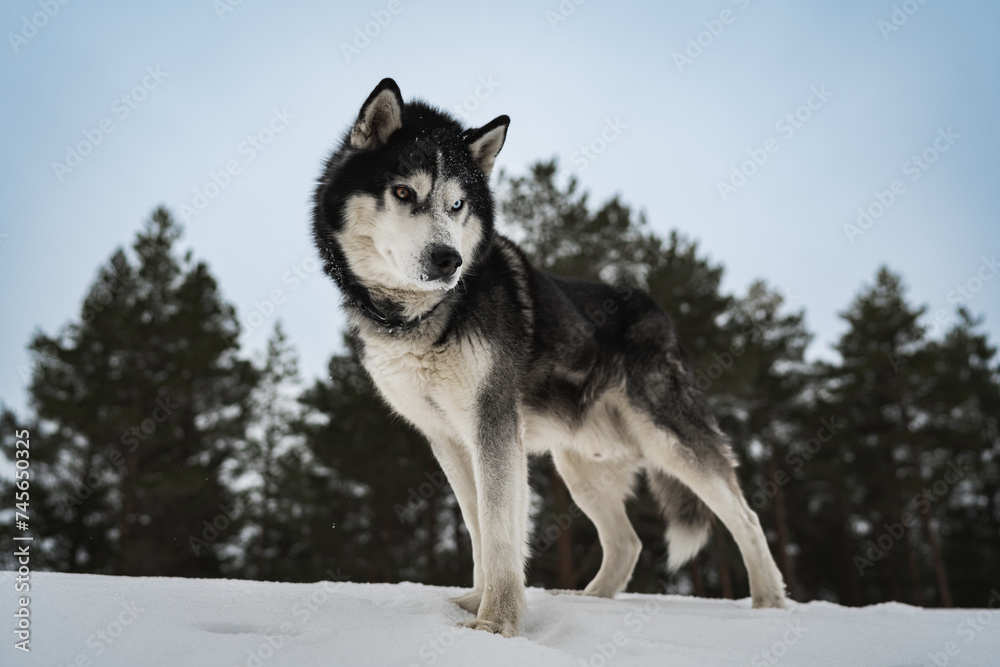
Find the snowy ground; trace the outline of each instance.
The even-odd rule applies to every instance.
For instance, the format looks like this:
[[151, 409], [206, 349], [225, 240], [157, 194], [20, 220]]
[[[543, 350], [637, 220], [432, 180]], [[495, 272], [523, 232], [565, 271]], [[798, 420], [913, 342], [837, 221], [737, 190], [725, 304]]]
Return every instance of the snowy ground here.
[[[446, 601], [459, 590], [411, 584], [381, 585], [346, 583], [287, 584], [243, 581], [113, 577], [32, 572], [30, 598], [30, 654], [14, 649], [13, 614], [17, 607], [13, 573], [0, 572], [0, 616], [3, 622], [0, 664], [58, 667], [182, 665], [188, 667], [355, 665], [599, 666], [656, 665], [844, 666], [877, 665], [1000, 665], [1000, 612], [981, 610], [924, 610], [894, 603], [853, 610], [824, 602], [797, 604], [789, 611], [751, 610], [748, 602], [631, 594], [610, 601], [529, 589], [523, 637], [508, 639], [455, 626], [469, 615]], [[994, 593], [992, 607], [1000, 607], [1000, 593]]]

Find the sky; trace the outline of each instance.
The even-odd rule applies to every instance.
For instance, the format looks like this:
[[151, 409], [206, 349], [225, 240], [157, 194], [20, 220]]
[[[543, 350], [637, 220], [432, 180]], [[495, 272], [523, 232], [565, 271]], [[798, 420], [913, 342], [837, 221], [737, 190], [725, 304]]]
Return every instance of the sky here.
[[0, 10], [0, 126], [5, 127], [0, 179], [0, 401], [21, 412], [27, 404], [28, 341], [36, 330], [55, 335], [75, 317], [98, 268], [118, 246], [127, 247], [157, 205], [166, 205], [185, 228], [181, 244], [207, 263], [243, 324], [242, 343], [247, 355], [259, 353], [278, 319], [299, 351], [303, 378], [324, 377], [329, 356], [341, 350], [344, 319], [335, 287], [319, 270], [309, 236], [311, 194], [322, 163], [380, 78], [392, 76], [406, 97], [419, 97], [452, 111], [472, 127], [506, 113], [513, 120], [497, 166], [511, 175], [523, 174], [534, 161], [558, 157], [562, 176], [576, 175], [595, 205], [617, 193], [663, 235], [677, 228], [725, 270], [723, 290], [741, 296], [758, 277], [785, 294], [816, 335], [808, 357], [833, 359], [832, 345], [846, 328], [838, 316], [883, 264], [903, 274], [911, 303], [926, 305], [948, 327], [960, 302], [982, 317], [993, 342], [1000, 342], [1000, 224], [1000, 124], [1000, 3], [860, 0], [804, 3], [749, 0], [622, 4], [597, 0], [490, 3], [378, 0], [354, 3], [215, 0], [158, 2], [7, 0]]

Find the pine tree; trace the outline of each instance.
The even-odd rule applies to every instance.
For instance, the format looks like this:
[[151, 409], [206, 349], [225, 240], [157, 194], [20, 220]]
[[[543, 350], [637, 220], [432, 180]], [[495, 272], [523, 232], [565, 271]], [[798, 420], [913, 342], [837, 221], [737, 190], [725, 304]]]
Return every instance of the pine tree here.
[[630, 208], [614, 196], [592, 213], [589, 208], [587, 192], [578, 192], [578, 182], [572, 177], [561, 186], [557, 181], [557, 163], [553, 160], [532, 165], [527, 176], [512, 177], [502, 172], [499, 185], [502, 219], [507, 231], [519, 244], [535, 267], [556, 275], [640, 286], [645, 284], [645, 277], [651, 260], [650, 253], [657, 251], [654, 238], [645, 228], [644, 215], [634, 216]]
[[256, 378], [251, 364], [236, 359], [238, 327], [233, 308], [222, 301], [215, 281], [204, 263], [177, 257], [174, 248], [181, 232], [164, 209], [157, 210], [133, 243], [134, 262], [119, 248], [100, 272], [82, 306], [80, 317], [55, 336], [38, 333], [31, 343], [35, 369], [30, 388], [31, 403], [38, 419], [36, 485], [43, 502], [36, 509], [51, 528], [48, 566], [63, 570], [138, 575], [209, 576], [219, 574], [219, 548], [238, 533], [239, 514], [222, 479], [222, 466], [245, 431], [247, 400]]
[[[904, 599], [904, 587], [913, 592], [912, 569], [906, 565], [907, 551], [924, 540], [934, 548], [937, 528], [926, 522], [922, 531], [915, 523], [902, 535], [896, 528], [921, 480], [924, 442], [914, 407], [915, 388], [921, 384], [921, 350], [925, 343], [925, 330], [919, 321], [924, 310], [907, 304], [901, 278], [884, 267], [879, 270], [874, 285], [862, 292], [842, 316], [850, 327], [835, 346], [841, 357], [840, 365], [826, 367], [824, 395], [817, 403], [816, 423], [825, 414], [844, 422], [844, 427], [816, 456], [822, 463], [814, 480], [816, 498], [825, 500], [822, 510], [841, 536], [840, 561], [832, 570], [841, 572], [841, 601], [852, 604], [885, 599]], [[946, 602], [948, 589], [939, 581], [939, 592]], [[821, 548], [814, 540], [811, 549]]]
[[[804, 312], [786, 313], [787, 299], [761, 281], [755, 281], [744, 298], [732, 300], [723, 327], [728, 343], [727, 348], [712, 354], [713, 361], [706, 370], [699, 369], [698, 374], [714, 397], [723, 431], [728, 434], [741, 461], [739, 472], [746, 496], [773, 540], [772, 547], [790, 593], [797, 594], [797, 581], [791, 555], [796, 548], [790, 528], [788, 491], [802, 460], [792, 447], [801, 439], [802, 398], [812, 379], [803, 355], [811, 337], [804, 325]], [[727, 563], [739, 562], [740, 556], [728, 539], [724, 553]], [[745, 569], [736, 567], [741, 590], [746, 590]], [[720, 526], [715, 532], [719, 542], [723, 532]]]
[[933, 341], [922, 351], [922, 365], [926, 370], [922, 389], [915, 401], [926, 443], [923, 448], [922, 484], [913, 504], [940, 528], [940, 558], [932, 561], [936, 581], [946, 581], [950, 597], [941, 601], [961, 606], [982, 606], [988, 596], [984, 593], [1000, 578], [1000, 565], [996, 556], [1000, 548], [1000, 381], [1000, 368], [996, 361], [996, 349], [977, 328], [982, 324], [961, 307], [956, 314], [955, 323], [942, 339]]
[[279, 321], [268, 341], [262, 364], [258, 367], [259, 381], [252, 397], [252, 424], [246, 445], [238, 453], [236, 471], [240, 501], [246, 523], [239, 560], [231, 565], [235, 573], [254, 579], [281, 580], [299, 580], [294, 574], [298, 569], [296, 560], [310, 546], [301, 542], [304, 534], [298, 521], [303, 509], [296, 490], [300, 487], [305, 453], [300, 438], [295, 438], [295, 425], [299, 418], [300, 411], [297, 399], [299, 378], [297, 357]]

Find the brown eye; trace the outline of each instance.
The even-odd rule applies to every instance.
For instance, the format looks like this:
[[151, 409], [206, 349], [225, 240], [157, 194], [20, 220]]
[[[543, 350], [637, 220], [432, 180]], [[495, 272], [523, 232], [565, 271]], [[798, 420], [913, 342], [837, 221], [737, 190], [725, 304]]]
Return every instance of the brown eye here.
[[411, 193], [410, 189], [404, 186], [396, 186], [394, 189], [394, 193], [396, 197], [402, 200], [407, 200], [411, 198]]

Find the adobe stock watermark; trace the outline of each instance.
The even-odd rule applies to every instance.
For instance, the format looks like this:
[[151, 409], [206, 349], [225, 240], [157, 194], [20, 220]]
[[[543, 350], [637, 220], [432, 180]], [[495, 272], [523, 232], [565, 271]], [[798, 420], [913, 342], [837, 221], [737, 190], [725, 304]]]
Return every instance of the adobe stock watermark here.
[[992, 280], [1000, 270], [1000, 263], [997, 259], [997, 255], [995, 254], [990, 258], [983, 256], [975, 273], [962, 283], [956, 284], [954, 289], [948, 292], [946, 298], [949, 303], [961, 306], [966, 305], [984, 288], [985, 284]]
[[581, 348], [595, 333], [599, 329], [605, 326], [609, 321], [608, 316], [617, 313], [620, 307], [618, 302], [619, 296], [622, 303], [627, 302], [634, 294], [634, 289], [626, 285], [614, 285], [613, 290], [617, 296], [613, 299], [606, 299], [596, 308], [584, 310], [585, 318], [572, 325], [570, 335], [556, 343], [561, 351], [570, 353]]
[[[594, 643], [594, 651], [585, 659], [579, 660], [578, 663], [587, 667], [605, 667], [613, 663], [620, 649], [629, 643], [631, 637], [637, 634], [659, 613], [664, 603], [659, 597], [652, 597], [644, 601], [638, 610], [629, 611], [622, 620], [622, 629], [618, 629], [608, 636], [606, 641], [598, 641]], [[666, 590], [667, 583], [661, 579], [659, 583]]]
[[552, 31], [556, 31], [559, 25], [567, 21], [576, 11], [578, 7], [584, 4], [587, 0], [561, 0], [555, 10], [550, 9], [545, 11], [545, 17]]
[[890, 35], [900, 30], [909, 20], [912, 16], [918, 12], [922, 5], [926, 4], [927, 0], [904, 0], [902, 3], [892, 5], [892, 10], [887, 20], [882, 18], [876, 24], [883, 38], [883, 41], [888, 42]]
[[[585, 515], [575, 501], [570, 501], [568, 511], [559, 514], [549, 513], [550, 522], [544, 528], [540, 528], [535, 532], [531, 545], [533, 554], [537, 555], [546, 551], [566, 532], [570, 529], [574, 521]], [[594, 502], [602, 498], [604, 490], [619, 482], [622, 474], [632, 469], [632, 465], [627, 459], [617, 459], [602, 466], [601, 473], [597, 478], [586, 480], [578, 493], [581, 498]]]
[[411, 522], [415, 519], [420, 511], [427, 505], [427, 501], [444, 487], [448, 482], [446, 474], [452, 471], [452, 465], [448, 459], [438, 460], [441, 470], [425, 471], [424, 476], [427, 481], [421, 483], [415, 488], [411, 486], [408, 490], [407, 504], [405, 506], [399, 503], [394, 504], [393, 508], [401, 524]]
[[[111, 303], [115, 295], [125, 284], [131, 280], [127, 263], [116, 263], [112, 261], [111, 266], [110, 276], [108, 285], [101, 283], [99, 287], [95, 287], [93, 293], [94, 298], [88, 298], [85, 304], [86, 308], [81, 315], [81, 321], [86, 324]], [[18, 372], [22, 381], [26, 386], [32, 379], [35, 370], [30, 366], [23, 364], [18, 364]], [[0, 234], [0, 246], [7, 235]]]
[[892, 523], [884, 522], [882, 527], [884, 531], [876, 538], [867, 540], [864, 555], [855, 555], [852, 560], [859, 574], [863, 575], [866, 569], [873, 568], [875, 563], [881, 560], [900, 540], [905, 538], [907, 530], [919, 524], [915, 511], [924, 514], [929, 512], [932, 505], [944, 498], [955, 485], [965, 478], [966, 474], [972, 471], [972, 465], [963, 457], [958, 462], [948, 461], [947, 468], [941, 478], [928, 485], [919, 493], [913, 496], [900, 516], [898, 521]]
[[[789, 466], [797, 473], [802, 472], [806, 464], [822, 449], [823, 445], [831, 441], [837, 433], [845, 427], [846, 423], [838, 421], [836, 416], [820, 419], [821, 425], [814, 436], [798, 447], [790, 447], [784, 459], [785, 464]], [[751, 503], [755, 509], [759, 510], [765, 506], [768, 500], [772, 499], [777, 494], [779, 489], [791, 482], [791, 476], [782, 469], [778, 469], [769, 479], [757, 483], [757, 488], [750, 496]]]
[[578, 168], [581, 173], [585, 170], [605, 152], [610, 144], [614, 143], [628, 126], [621, 122], [617, 116], [612, 120], [609, 116], [605, 121], [605, 125], [600, 133], [585, 145], [580, 145], [577, 150], [570, 157], [571, 162]]
[[785, 625], [786, 629], [780, 638], [772, 643], [768, 648], [755, 654], [751, 660], [751, 667], [768, 667], [776, 664], [788, 653], [789, 649], [797, 644], [805, 633], [809, 631], [807, 627], [803, 627], [801, 619], [793, 621], [787, 621]]
[[[908, 190], [902, 179], [897, 178], [892, 181], [886, 190], [877, 190], [873, 192], [873, 200], [867, 205], [857, 209], [857, 217], [854, 224], [844, 223], [843, 229], [848, 241], [853, 245], [857, 237], [862, 235], [874, 225]], [[913, 155], [901, 165], [902, 175], [908, 176], [911, 183], [919, 181], [923, 176], [938, 160], [942, 154], [948, 151], [961, 136], [954, 132], [950, 125], [946, 128], [939, 127], [935, 138], [932, 143], [919, 153]]]
[[404, 9], [401, 0], [389, 0], [384, 9], [370, 11], [372, 19], [361, 26], [355, 26], [352, 43], [342, 42], [338, 45], [346, 62], [350, 63], [353, 58], [360, 55], [371, 43], [377, 37], [389, 26], [395, 16], [399, 15]]
[[308, 279], [318, 271], [320, 267], [318, 261], [309, 255], [302, 260], [295, 263], [282, 274], [282, 284], [289, 286], [288, 291], [278, 288], [271, 290], [267, 297], [253, 301], [252, 307], [241, 321], [248, 336], [261, 327], [278, 312], [277, 311], [286, 301], [288, 294], [296, 292]]
[[[703, 368], [698, 368], [695, 372], [695, 385], [703, 391], [708, 391], [715, 381], [731, 368], [746, 351], [749, 344], [760, 342], [766, 335], [764, 323], [758, 320], [750, 320], [742, 329], [739, 334], [734, 336], [729, 350], [722, 353], [713, 353], [713, 361]], [[788, 290], [778, 288], [783, 304], [793, 305], [799, 301], [799, 297]]]
[[[121, 449], [113, 448], [106, 453], [98, 454], [88, 468], [85, 475], [81, 475], [82, 483], [70, 492], [60, 497], [59, 501], [65, 514], [70, 515], [74, 513], [74, 507], [78, 507], [104, 484], [106, 478], [127, 469], [127, 462]], [[130, 453], [134, 453], [142, 443], [155, 432], [159, 424], [168, 420], [182, 404], [172, 402], [168, 395], [164, 398], [157, 398], [151, 417], [144, 419], [137, 425], [122, 432], [119, 440], [122, 446]]]
[[502, 82], [495, 81], [492, 75], [485, 77], [480, 76], [478, 79], [478, 85], [471, 95], [467, 96], [460, 102], [453, 105], [452, 108], [455, 114], [464, 120], [468, 120], [471, 114], [479, 108], [480, 104], [490, 98], [497, 88], [503, 85]]
[[94, 289], [94, 298], [87, 300], [86, 308], [81, 315], [81, 320], [84, 324], [88, 323], [107, 306], [112, 302], [115, 296], [131, 279], [130, 267], [125, 261], [118, 263], [111, 261], [112, 271], [104, 272], [109, 284], [101, 283], [99, 287]]
[[[748, 149], [746, 153], [749, 159], [743, 160], [738, 166], [732, 165], [728, 180], [718, 180], [716, 184], [717, 190], [723, 202], [728, 201], [729, 197], [745, 185], [781, 147], [781, 142], [776, 137], [770, 137], [763, 142], [761, 147]], [[784, 141], [788, 141], [813, 117], [814, 113], [820, 110], [834, 94], [827, 89], [825, 84], [810, 87], [810, 92], [804, 103], [777, 120], [773, 127]]]
[[91, 465], [82, 483], [74, 488], [72, 492], [61, 496], [59, 500], [62, 512], [70, 516], [74, 514], [74, 507], [78, 507], [101, 486], [105, 475], [109, 473], [114, 474], [117, 470], [126, 470], [126, 462], [123, 455], [116, 448], [104, 456], [99, 455]]
[[[981, 257], [980, 264], [974, 274], [961, 283], [956, 284], [954, 288], [947, 293], [946, 298], [948, 303], [966, 307], [973, 299], [1000, 270], [1000, 264], [995, 253], [991, 258]], [[943, 308], [939, 308], [935, 312], [930, 322], [926, 333], [928, 337], [937, 337], [954, 317], [954, 313]], [[894, 372], [898, 374], [900, 370], [909, 360], [909, 355], [887, 352], [887, 357]]]
[[242, 173], [245, 166], [253, 162], [290, 124], [297, 117], [287, 111], [287, 107], [274, 108], [270, 117], [263, 126], [251, 134], [238, 144], [235, 150], [238, 157], [227, 161], [219, 171], [209, 170], [208, 179], [202, 186], [193, 187], [193, 196], [190, 203], [181, 204], [179, 211], [185, 222], [190, 223], [191, 219], [201, 214], [232, 182], [234, 178]]
[[[692, 64], [705, 53], [725, 31], [726, 27], [735, 23], [738, 15], [732, 9], [723, 9], [717, 17], [705, 20], [701, 23], [705, 29], [688, 38], [686, 46], [682, 51], [674, 51], [673, 59], [679, 73], [683, 73], [684, 69]], [[737, 5], [741, 11], [745, 11], [751, 4], [751, 0], [732, 0], [733, 4]]]
[[188, 541], [193, 553], [198, 558], [203, 550], [208, 550], [213, 543], [221, 536], [240, 515], [244, 508], [241, 502], [237, 500], [230, 509], [223, 504], [218, 505], [219, 512], [210, 520], [203, 520], [201, 536], [189, 535]]
[[134, 452], [141, 440], [143, 442], [153, 435], [159, 425], [168, 420], [182, 404], [172, 403], [169, 396], [162, 398], [157, 398], [155, 405], [150, 417], [143, 419], [140, 424], [122, 433], [120, 440], [121, 444], [129, 447], [129, 452]]
[[299, 633], [330, 599], [330, 594], [336, 590], [336, 583], [347, 579], [341, 572], [339, 566], [335, 574], [329, 569], [325, 570], [330, 580], [319, 584], [313, 592], [303, 597], [292, 607], [291, 614], [294, 621], [283, 620], [275, 632], [266, 634], [264, 639], [255, 647], [247, 650], [245, 658], [236, 664], [248, 667], [261, 667], [281, 649], [289, 637]]
[[146, 66], [146, 73], [139, 83], [126, 92], [114, 99], [110, 106], [110, 110], [116, 118], [106, 117], [99, 121], [96, 127], [82, 130], [83, 139], [72, 146], [67, 144], [64, 162], [53, 161], [51, 166], [58, 181], [62, 182], [63, 178], [81, 165], [86, 157], [90, 155], [117, 127], [116, 123], [122, 122], [148, 97], [149, 93], [156, 89], [170, 73], [161, 71], [160, 65]]
[[21, 49], [55, 18], [60, 12], [63, 6], [68, 5], [71, 0], [38, 0], [37, 5], [40, 9], [29, 16], [22, 16], [20, 29], [17, 33], [10, 31], [7, 36], [15, 56], [19, 53]]
[[86, 666], [90, 665], [92, 659], [102, 655], [109, 648], [123, 635], [127, 628], [131, 627], [146, 609], [138, 607], [136, 601], [132, 601], [123, 607], [116, 617], [90, 635], [85, 642], [90, 651], [80, 651], [68, 665]]
[[[1000, 591], [994, 588], [991, 592], [991, 596], [987, 602], [987, 609], [975, 611], [969, 609], [969, 615], [964, 618], [955, 629], [955, 634], [964, 639], [966, 645], [972, 643], [986, 627], [991, 624], [1000, 609]], [[945, 667], [950, 664], [952, 659], [959, 655], [962, 647], [955, 641], [948, 641], [940, 652], [927, 652], [931, 664], [937, 667]]]
[[243, 5], [243, 0], [214, 0], [213, 7], [220, 21], [224, 21], [227, 15], [235, 11], [239, 7]]
[[[454, 625], [441, 632], [435, 637], [430, 638], [423, 643], [418, 650], [418, 654], [421, 660], [421, 665], [432, 665], [454, 645], [456, 637], [464, 630], [461, 626]], [[418, 663], [410, 663], [407, 667], [419, 667]]]
[[438, 471], [426, 472], [423, 474], [427, 480], [415, 488], [411, 486], [408, 490], [407, 502], [405, 506], [399, 503], [394, 504], [393, 508], [401, 524], [412, 522], [426, 505], [428, 500], [444, 487], [447, 482], [444, 472]]

